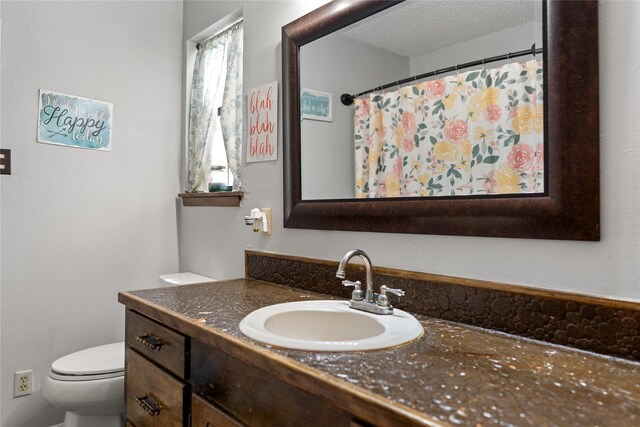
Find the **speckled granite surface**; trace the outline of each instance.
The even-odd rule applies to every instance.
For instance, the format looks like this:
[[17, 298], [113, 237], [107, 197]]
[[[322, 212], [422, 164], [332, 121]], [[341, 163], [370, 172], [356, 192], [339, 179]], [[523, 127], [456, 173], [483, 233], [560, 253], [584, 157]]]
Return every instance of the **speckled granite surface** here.
[[419, 339], [407, 345], [387, 350], [347, 353], [318, 353], [272, 348], [244, 337], [237, 325], [251, 311], [272, 304], [293, 301], [331, 298], [323, 295], [249, 279], [241, 279], [215, 283], [121, 293], [119, 300], [125, 304], [134, 302], [143, 313], [147, 304], [155, 310], [178, 315], [177, 325], [191, 321], [204, 326], [198, 333], [216, 330], [274, 352], [332, 377], [337, 381], [345, 381], [381, 397], [439, 419], [446, 425], [485, 426], [622, 426], [640, 425], [640, 364], [579, 351], [420, 315], [416, 316], [424, 326], [425, 334]]

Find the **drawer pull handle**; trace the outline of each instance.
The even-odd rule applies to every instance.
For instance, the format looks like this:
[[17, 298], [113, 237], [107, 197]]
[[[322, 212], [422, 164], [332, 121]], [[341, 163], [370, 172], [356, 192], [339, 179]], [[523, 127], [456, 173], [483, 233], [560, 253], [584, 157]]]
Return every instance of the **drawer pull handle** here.
[[137, 341], [154, 350], [160, 350], [163, 344], [159, 337], [152, 335], [145, 331], [145, 334], [141, 336], [137, 336], [135, 337]]
[[152, 416], [157, 416], [160, 412], [160, 406], [154, 399], [147, 395], [140, 397], [135, 397], [135, 401], [137, 402], [140, 407]]

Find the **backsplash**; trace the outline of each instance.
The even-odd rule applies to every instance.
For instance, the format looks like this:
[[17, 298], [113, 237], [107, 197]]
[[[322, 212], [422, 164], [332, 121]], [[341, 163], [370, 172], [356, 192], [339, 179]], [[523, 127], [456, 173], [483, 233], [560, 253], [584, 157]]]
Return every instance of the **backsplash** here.
[[[402, 298], [390, 296], [392, 304], [401, 309], [430, 316], [602, 354], [640, 361], [640, 304], [631, 302], [517, 286], [499, 283], [383, 268], [374, 266], [373, 280], [377, 292], [380, 284], [403, 289], [407, 294]], [[245, 277], [346, 298], [350, 297], [351, 290], [341, 285], [341, 280], [334, 276], [339, 262], [255, 251], [245, 251]], [[347, 267], [347, 279], [365, 281], [364, 267], [350, 263]]]

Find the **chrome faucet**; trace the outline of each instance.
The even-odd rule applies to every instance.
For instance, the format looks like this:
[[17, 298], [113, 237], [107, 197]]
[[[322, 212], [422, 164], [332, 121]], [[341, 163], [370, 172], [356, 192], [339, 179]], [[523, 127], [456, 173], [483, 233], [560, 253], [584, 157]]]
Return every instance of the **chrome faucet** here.
[[393, 314], [393, 308], [389, 302], [387, 295], [386, 297], [387, 292], [392, 293], [398, 296], [404, 296], [405, 292], [400, 289], [393, 289], [383, 285], [380, 294], [375, 294], [372, 276], [372, 264], [368, 255], [363, 251], [359, 249], [348, 251], [340, 261], [336, 274], [336, 278], [345, 279], [345, 268], [347, 263], [355, 256], [360, 256], [364, 262], [366, 274], [366, 291], [364, 294], [361, 288], [362, 284], [358, 281], [353, 282], [348, 280], [343, 280], [342, 284], [348, 287], [353, 286], [354, 288], [350, 302], [350, 307], [356, 309], [377, 314]]
[[[345, 268], [350, 259], [356, 256], [360, 256], [364, 263], [366, 271], [366, 292], [364, 298], [365, 301], [372, 303], [374, 302], [374, 295], [372, 275], [372, 265], [369, 256], [363, 251], [359, 249], [355, 249], [346, 253], [340, 262], [335, 277], [343, 279], [345, 278]], [[348, 284], [342, 283], [346, 286], [355, 286], [355, 282], [344, 281], [350, 283]]]

